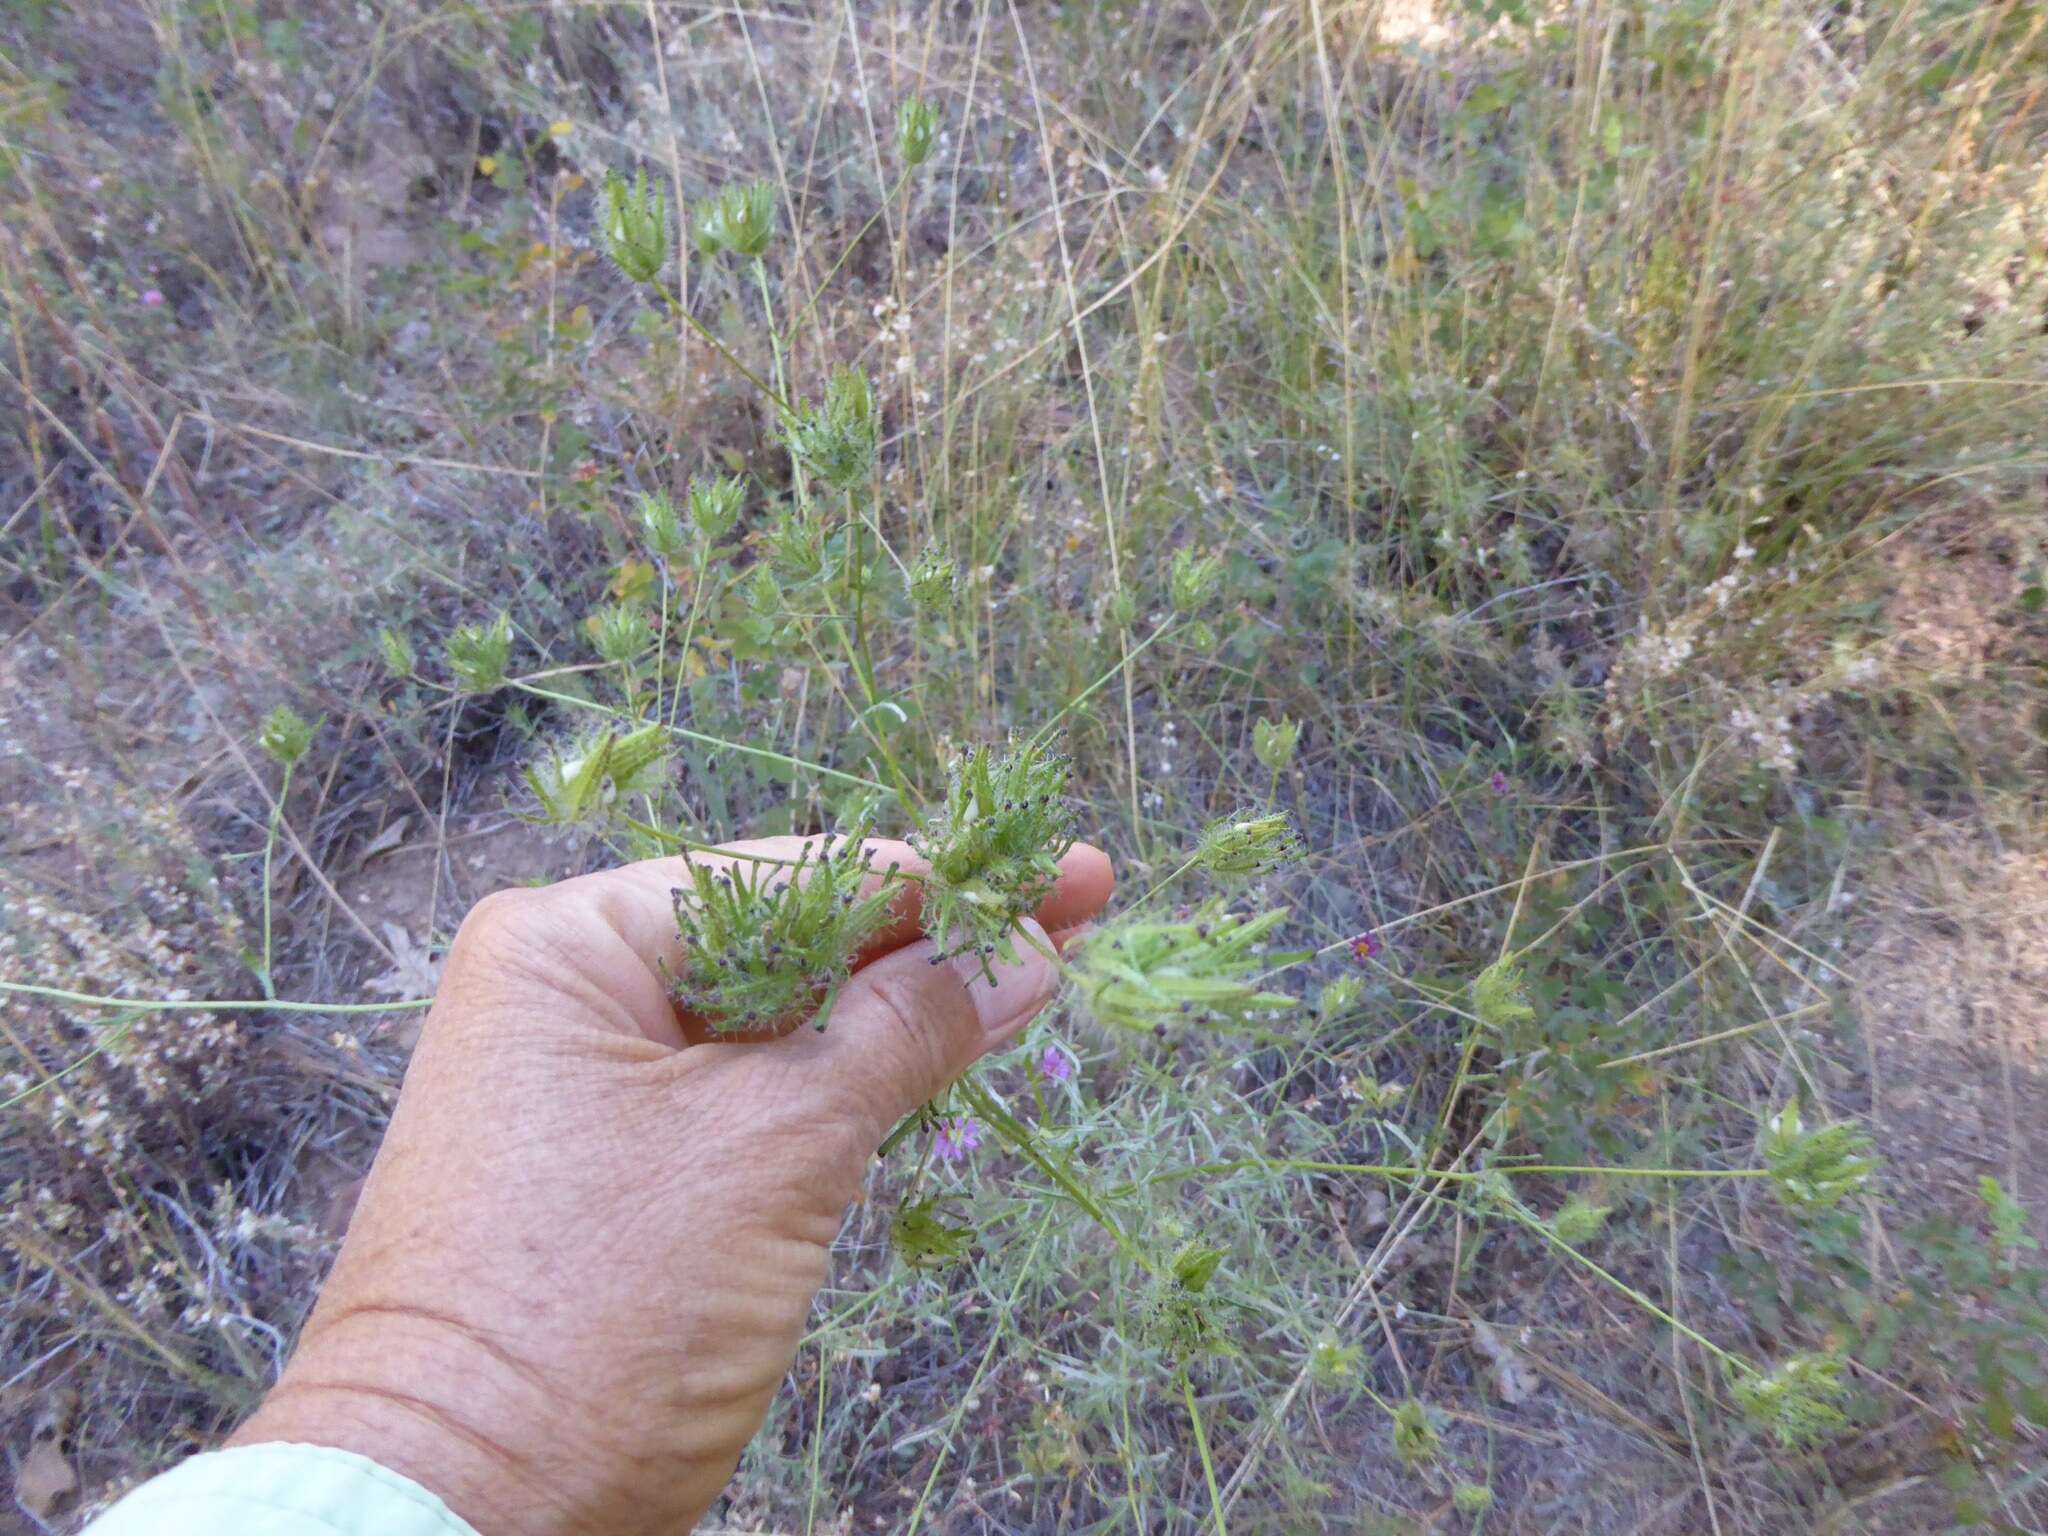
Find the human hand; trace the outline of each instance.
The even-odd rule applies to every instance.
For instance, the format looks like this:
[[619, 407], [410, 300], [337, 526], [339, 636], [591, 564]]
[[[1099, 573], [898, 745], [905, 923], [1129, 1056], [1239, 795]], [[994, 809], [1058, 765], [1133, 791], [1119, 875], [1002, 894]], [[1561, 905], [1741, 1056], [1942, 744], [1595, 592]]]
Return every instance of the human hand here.
[[[790, 1364], [839, 1222], [883, 1136], [981, 1056], [1012, 1041], [1055, 991], [1055, 967], [1022, 940], [992, 988], [971, 956], [934, 965], [914, 922], [916, 883], [904, 885], [897, 921], [841, 991], [825, 1029], [768, 1041], [707, 1043], [702, 1024], [676, 1015], [660, 967], [676, 958], [671, 896], [685, 861], [665, 858], [484, 900], [461, 926], [395, 1112], [328, 1282], [281, 1381], [231, 1444], [294, 1441], [357, 1451], [434, 1491], [480, 1531], [516, 1536], [592, 1531], [608, 1536], [688, 1530], [721, 1491]], [[1100, 911], [1114, 883], [1106, 857], [1077, 845], [1025, 937], [1056, 942]], [[800, 838], [731, 844], [731, 853], [794, 859]], [[876, 866], [924, 867], [906, 845], [876, 840]]]

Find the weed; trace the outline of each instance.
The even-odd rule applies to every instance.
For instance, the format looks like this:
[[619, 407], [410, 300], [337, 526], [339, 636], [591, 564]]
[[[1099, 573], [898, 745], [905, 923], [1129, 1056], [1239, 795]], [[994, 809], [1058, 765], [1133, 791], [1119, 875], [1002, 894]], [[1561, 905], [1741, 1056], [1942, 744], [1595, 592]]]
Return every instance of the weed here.
[[[2040, 986], [2041, 520], [2040, 27], [2024, 5], [1846, 10], [1770, 0], [1578, 7], [758, 11], [687, 18], [669, 8], [166, 4], [139, 35], [60, 3], [0, 8], [0, 395], [5, 980], [2, 1328], [25, 1387], [80, 1386], [79, 1464], [92, 1494], [218, 1429], [269, 1379], [329, 1246], [334, 1188], [366, 1165], [399, 1075], [415, 1005], [464, 908], [487, 888], [654, 853], [687, 854], [678, 993], [717, 1031], [816, 1016], [908, 874], [866, 865], [868, 828], [913, 840], [929, 937], [946, 953], [1007, 956], [1075, 836], [1107, 846], [1132, 893], [1060, 958], [1066, 986], [1046, 1025], [906, 1122], [847, 1223], [793, 1393], [747, 1459], [730, 1526], [1365, 1530], [1432, 1520], [1742, 1531], [1860, 1523], [2041, 1525], [2040, 1090], [2025, 1021]], [[801, 868], [702, 855], [734, 835], [808, 836]], [[1521, 1375], [1446, 1345], [1484, 1319]], [[1928, 855], [1968, 833], [1957, 879], [1927, 890]]]

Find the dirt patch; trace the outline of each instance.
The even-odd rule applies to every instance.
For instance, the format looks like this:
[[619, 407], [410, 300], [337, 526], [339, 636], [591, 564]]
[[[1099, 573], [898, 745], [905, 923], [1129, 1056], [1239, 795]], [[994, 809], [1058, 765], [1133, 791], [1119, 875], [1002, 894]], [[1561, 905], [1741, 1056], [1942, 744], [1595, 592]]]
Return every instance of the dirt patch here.
[[1878, 921], [1877, 939], [1858, 966], [1853, 995], [1871, 1053], [1871, 1117], [1895, 1177], [1921, 1201], [1966, 1210], [1976, 1201], [1980, 1177], [1991, 1174], [2031, 1211], [2036, 1234], [2048, 1239], [2048, 852], [2001, 847], [1987, 836], [1922, 827], [1914, 841], [1918, 852]]

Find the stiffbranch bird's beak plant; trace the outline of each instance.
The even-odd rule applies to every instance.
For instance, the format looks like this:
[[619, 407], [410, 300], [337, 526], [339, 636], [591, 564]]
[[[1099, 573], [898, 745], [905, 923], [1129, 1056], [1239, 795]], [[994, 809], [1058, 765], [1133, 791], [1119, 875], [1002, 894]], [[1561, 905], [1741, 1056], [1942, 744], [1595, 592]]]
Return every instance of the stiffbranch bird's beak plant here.
[[[752, 644], [769, 656], [800, 646], [839, 659], [847, 714], [882, 782], [739, 745], [791, 768], [855, 783], [866, 798], [792, 860], [724, 856], [692, 862], [673, 896], [682, 956], [671, 979], [675, 1000], [715, 1035], [777, 1035], [805, 1020], [829, 1029], [832, 1002], [878, 933], [913, 906], [938, 958], [972, 957], [980, 980], [1043, 939], [1024, 923], [1047, 900], [1080, 827], [1069, 797], [1070, 764], [1049, 734], [965, 746], [947, 765], [942, 793], [927, 795], [898, 755], [888, 725], [907, 719], [899, 682], [876, 664], [877, 621], [943, 622], [956, 602], [956, 565], [938, 546], [895, 547], [885, 498], [888, 398], [860, 368], [840, 365], [805, 389], [780, 323], [768, 259], [778, 239], [778, 191], [768, 182], [734, 182], [703, 196], [687, 220], [646, 172], [608, 177], [598, 204], [598, 236], [620, 274], [648, 290], [764, 398], [789, 470], [786, 493], [729, 474], [639, 496], [631, 521], [662, 579], [689, 590], [691, 628], [708, 583], [739, 596]], [[1154, 897], [1192, 870], [1221, 890], [1266, 880], [1303, 856], [1292, 818], [1277, 807], [1281, 775], [1295, 773], [1304, 727], [1280, 715], [1251, 721], [1252, 752], [1269, 776], [1265, 806], [1242, 806], [1206, 826], [1171, 873], [1124, 913], [1046, 957], [1064, 978], [1067, 1016], [1138, 1044], [1201, 1025], [1256, 1034], [1299, 1008], [1280, 977], [1315, 956], [1273, 947], [1291, 920], [1287, 908], [1218, 896], [1154, 910]], [[1202, 1430], [1188, 1372], [1200, 1357], [1230, 1351], [1232, 1292], [1225, 1252], [1093, 1185], [1058, 1123], [1046, 1090], [1079, 1091], [1068, 1054], [1051, 1045], [971, 1072], [899, 1126], [880, 1151], [917, 1153], [890, 1225], [898, 1256], [916, 1270], [962, 1259], [977, 1234], [950, 1209], [967, 1195], [933, 1186], [993, 1138], [1106, 1232], [1137, 1275], [1141, 1331], [1179, 1378], [1198, 1440]], [[1855, 1195], [1876, 1165], [1846, 1127], [1807, 1128], [1789, 1106], [1763, 1134], [1763, 1166], [1700, 1170], [1545, 1168], [1429, 1141], [1402, 1164], [1259, 1164], [1377, 1177], [1423, 1201], [1458, 1195], [1476, 1215], [1518, 1223], [1709, 1350], [1728, 1373], [1736, 1401], [1787, 1445], [1808, 1443], [1836, 1428], [1837, 1361], [1796, 1356], [1770, 1371], [1704, 1339], [1580, 1251], [1600, 1238], [1609, 1206], [1573, 1196], [1554, 1223], [1537, 1218], [1512, 1192], [1518, 1173], [1769, 1179], [1792, 1212], [1823, 1210]], [[662, 827], [666, 739], [658, 689], [642, 692], [656, 632], [624, 601], [593, 615], [586, 631], [603, 664], [625, 677], [625, 708], [534, 770], [533, 792], [549, 820], [628, 827], [639, 844], [695, 852], [709, 845]], [[751, 367], [667, 288], [667, 274], [683, 266], [682, 227], [702, 261], [725, 264], [726, 302], [743, 304], [749, 275], [764, 323], [766, 359]], [[1470, 984], [1466, 1059], [1542, 1031], [1544, 1021], [1517, 954], [1505, 952]], [[1202, 618], [1222, 577], [1222, 557], [1183, 548], [1170, 561], [1171, 626], [1196, 651], [1215, 643]], [[1383, 940], [1371, 929], [1316, 950], [1365, 969], [1324, 986], [1313, 1028], [1354, 1015], [1369, 998], [1364, 977], [1389, 969]], [[505, 618], [458, 633], [447, 658], [462, 691], [506, 686], [511, 627]], [[902, 188], [943, 142], [936, 112], [916, 98], [899, 110], [895, 143]], [[1386, 1408], [1401, 1458], [1423, 1468], [1440, 1456], [1435, 1420], [1413, 1398]], [[900, 816], [922, 868], [878, 867], [868, 836], [885, 813]], [[1346, 1100], [1384, 1110], [1411, 1090], [1346, 1076]], [[1507, 1127], [1496, 1118], [1481, 1140], [1503, 1146]], [[1019, 1075], [1037, 1114], [1013, 1103]]]

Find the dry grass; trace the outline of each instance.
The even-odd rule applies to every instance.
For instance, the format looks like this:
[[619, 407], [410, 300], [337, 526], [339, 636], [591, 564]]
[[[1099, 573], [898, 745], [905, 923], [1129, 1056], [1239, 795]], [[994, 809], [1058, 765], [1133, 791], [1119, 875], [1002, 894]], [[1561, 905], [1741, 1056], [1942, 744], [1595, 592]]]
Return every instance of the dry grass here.
[[[2024, 5], [1832, 10], [1763, 0], [1473, 12], [1367, 5], [709, 9], [675, 4], [405, 7], [20, 1], [0, 11], [0, 552], [5, 979], [123, 997], [281, 998], [369, 1006], [431, 986], [434, 955], [477, 896], [659, 847], [644, 826], [714, 837], [824, 825], [850, 805], [846, 774], [928, 795], [950, 746], [1063, 715], [1084, 816], [1137, 893], [1171, 877], [1209, 816], [1268, 801], [1294, 814], [1310, 853], [1244, 899], [1290, 905], [1304, 1010], [1289, 1026], [1132, 1046], [1068, 1007], [1050, 1025], [1083, 1067], [1033, 1119], [1161, 1253], [1198, 1238], [1224, 1248], [1223, 1353], [1183, 1372], [1158, 1346], [1143, 1280], [1026, 1165], [989, 1158], [962, 1184], [979, 1242], [956, 1270], [909, 1274], [886, 1248], [901, 1170], [878, 1170], [784, 1395], [721, 1515], [725, 1530], [1918, 1530], [1979, 1513], [2038, 1528], [2040, 1414], [2020, 1392], [2039, 1275], [1988, 1245], [1982, 1174], [2039, 1212], [2042, 602], [2043, 26]], [[5, 1386], [19, 1452], [59, 1393], [79, 1392], [62, 1529], [146, 1470], [216, 1437], [268, 1382], [344, 1221], [411, 1044], [409, 1014], [114, 1010], [12, 994], [0, 1018]], [[862, 651], [793, 574], [792, 477], [766, 405], [695, 331], [621, 280], [592, 242], [592, 185], [642, 163], [690, 204], [741, 174], [774, 183], [780, 231], [763, 270], [691, 259], [677, 292], [744, 368], [812, 398], [839, 363], [876, 379], [885, 423], [871, 530], [880, 592]], [[606, 714], [683, 728], [641, 823], [539, 827], [520, 772]], [[1755, 1167], [1769, 1118], [1789, 1099], [1879, 1133], [1886, 1175], [1834, 1213], [1787, 1214], [1758, 1182], [1635, 1176]], [[1740, 1409], [1721, 1350], [1763, 1369], [1815, 1349], [1849, 1357], [1849, 1425], [1795, 1452]], [[746, 516], [716, 560], [653, 560], [633, 508], [710, 470], [745, 478]], [[449, 686], [448, 637], [507, 612], [512, 683], [469, 695]], [[889, 149], [896, 102], [915, 89], [939, 105], [945, 132], [925, 174], [899, 178]], [[654, 658], [600, 660], [584, 620], [624, 599], [662, 636]], [[280, 702], [319, 726], [287, 793], [254, 739]], [[910, 605], [899, 572], [929, 553], [958, 573], [953, 607]], [[1389, 1415], [1411, 1398], [1435, 1417], [1437, 1457], [1405, 1465]], [[1171, 554], [1218, 555], [1216, 587], [1176, 616]], [[1616, 1172], [1460, 1183], [1478, 1163], [1535, 1159]], [[1487, 1010], [1474, 979], [1513, 959], [1531, 1014]], [[1569, 1198], [1611, 1208], [1574, 1258], [1551, 1225]], [[1259, 760], [1255, 727], [1286, 716], [1304, 731], [1284, 769]], [[1423, 1159], [1445, 1179], [1341, 1172]], [[1345, 941], [1368, 928], [1388, 947], [1361, 970]], [[1028, 1104], [1016, 1062], [983, 1082]]]

